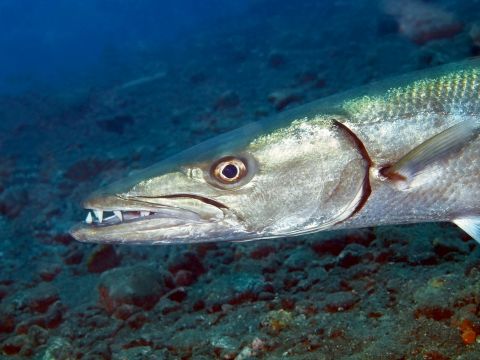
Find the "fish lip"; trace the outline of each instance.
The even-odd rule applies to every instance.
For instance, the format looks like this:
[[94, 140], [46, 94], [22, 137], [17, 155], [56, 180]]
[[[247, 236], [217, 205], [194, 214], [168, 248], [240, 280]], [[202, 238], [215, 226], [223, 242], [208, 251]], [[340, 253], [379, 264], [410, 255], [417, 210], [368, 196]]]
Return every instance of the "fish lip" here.
[[[201, 195], [184, 193], [159, 196], [132, 196], [116, 195], [92, 197], [85, 201], [84, 206], [86, 210], [116, 211], [129, 212], [149, 211], [151, 214], [147, 216], [137, 216], [133, 218], [125, 218], [121, 221], [113, 216], [100, 223], [96, 221], [88, 225], [85, 221], [76, 225], [70, 230], [70, 234], [76, 239], [83, 242], [121, 242], [116, 240], [105, 241], [106, 238], [116, 233], [126, 238], [130, 232], [138, 232], [151, 230], [151, 223], [161, 224], [155, 230], [161, 231], [163, 227], [171, 229], [175, 227], [188, 226], [220, 222], [225, 218], [228, 207], [220, 202]], [[196, 200], [199, 205], [198, 210], [187, 209], [174, 205], [175, 199], [179, 198]], [[170, 204], [161, 204], [162, 199], [166, 200]], [[161, 201], [157, 204], [150, 201], [155, 199]], [[127, 224], [132, 229], [126, 229]]]

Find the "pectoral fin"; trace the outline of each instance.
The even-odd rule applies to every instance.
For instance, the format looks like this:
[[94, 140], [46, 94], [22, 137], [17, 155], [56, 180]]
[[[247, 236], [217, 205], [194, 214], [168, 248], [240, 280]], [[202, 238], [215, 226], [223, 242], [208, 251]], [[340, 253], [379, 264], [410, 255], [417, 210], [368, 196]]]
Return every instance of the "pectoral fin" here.
[[453, 222], [478, 242], [480, 243], [480, 216], [473, 216], [469, 217], [466, 217], [457, 219], [453, 221]]
[[[470, 118], [454, 125], [427, 140], [409, 152], [394, 164], [380, 170], [381, 175], [393, 181], [403, 183], [403, 188], [411, 188], [414, 180], [419, 174], [424, 174], [431, 165], [436, 162], [449, 156], [454, 152], [459, 150], [469, 142], [473, 137], [478, 135], [480, 130], [480, 119]], [[430, 167], [431, 171], [435, 171], [434, 167]]]

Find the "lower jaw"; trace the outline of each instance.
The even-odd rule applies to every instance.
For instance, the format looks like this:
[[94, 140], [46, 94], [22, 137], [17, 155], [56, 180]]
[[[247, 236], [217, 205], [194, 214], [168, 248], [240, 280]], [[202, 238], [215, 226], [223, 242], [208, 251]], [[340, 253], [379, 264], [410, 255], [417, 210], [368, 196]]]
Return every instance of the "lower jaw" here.
[[84, 223], [78, 225], [71, 230], [72, 235], [75, 239], [84, 242], [141, 243], [177, 237], [184, 238], [189, 236], [194, 233], [196, 228], [202, 227], [202, 225], [212, 225], [212, 221], [162, 217], [153, 215], [147, 218], [133, 219], [113, 224], [103, 223], [88, 225]]

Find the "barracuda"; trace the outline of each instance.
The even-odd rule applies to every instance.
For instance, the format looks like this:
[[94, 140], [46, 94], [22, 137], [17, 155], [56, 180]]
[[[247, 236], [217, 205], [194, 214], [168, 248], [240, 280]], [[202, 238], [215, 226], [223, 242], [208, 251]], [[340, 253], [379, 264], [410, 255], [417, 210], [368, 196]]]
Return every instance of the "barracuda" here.
[[413, 74], [323, 99], [280, 114], [264, 121], [251, 123], [239, 129], [217, 137], [115, 183], [91, 195], [83, 204], [89, 211], [85, 222], [72, 229], [72, 235], [78, 240], [88, 242], [143, 244], [192, 243], [211, 241], [241, 241], [298, 235], [323, 230], [421, 222], [455, 222], [474, 238], [480, 240], [480, 159], [479, 121], [480, 117], [480, 61], [470, 61]]

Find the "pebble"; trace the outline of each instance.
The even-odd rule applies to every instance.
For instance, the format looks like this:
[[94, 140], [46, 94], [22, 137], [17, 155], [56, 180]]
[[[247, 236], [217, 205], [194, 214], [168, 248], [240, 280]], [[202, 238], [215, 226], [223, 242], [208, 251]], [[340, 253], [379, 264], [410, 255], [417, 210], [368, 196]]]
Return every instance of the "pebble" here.
[[1, 345], [1, 349], [4, 354], [9, 355], [31, 355], [31, 351], [29, 351], [29, 341], [26, 335], [22, 334], [7, 338]]
[[345, 268], [349, 268], [360, 263], [361, 259], [367, 253], [367, 249], [363, 246], [359, 244], [349, 244], [338, 256], [336, 261], [338, 266]]
[[151, 309], [158, 301], [163, 294], [167, 292], [164, 279], [160, 273], [150, 268], [143, 266], [132, 266], [112, 269], [105, 272], [101, 275], [98, 287], [101, 304], [107, 312], [111, 313], [118, 307], [124, 304], [134, 305], [147, 310]]
[[15, 331], [17, 334], [24, 333], [28, 333], [33, 326], [37, 326], [46, 329], [53, 329], [58, 327], [62, 323], [66, 310], [59, 300], [54, 304], [53, 304], [45, 314], [31, 316], [27, 318], [16, 326]]
[[288, 90], [278, 90], [273, 92], [268, 95], [268, 99], [270, 103], [274, 106], [277, 111], [281, 111], [286, 108], [286, 107], [295, 103], [299, 103], [304, 97], [296, 91], [287, 89]]
[[394, 16], [398, 22], [400, 32], [414, 42], [420, 45], [434, 40], [448, 38], [452, 37], [460, 32], [463, 27], [462, 23], [455, 18], [451, 12], [444, 11], [439, 7], [432, 4], [417, 0], [409, 0], [401, 2], [394, 0], [388, 0], [384, 2], [385, 6], [386, 12]]
[[175, 274], [174, 281], [177, 286], [187, 286], [191, 285], [196, 281], [196, 277], [195, 276], [191, 271], [185, 270], [181, 269], [183, 270], [180, 270]]
[[80, 249], [72, 248], [71, 249], [67, 251], [64, 255], [64, 263], [67, 265], [77, 265], [81, 263], [85, 254]]
[[5, 312], [0, 309], [0, 333], [12, 333], [15, 328], [15, 318], [12, 313], [6, 312]]
[[267, 286], [265, 279], [261, 274], [253, 273], [237, 273], [235, 274], [231, 274], [221, 275], [213, 280], [209, 285], [204, 287], [204, 296], [203, 298], [207, 307], [228, 303], [233, 304], [237, 304], [245, 301], [257, 299], [259, 295]]
[[195, 279], [206, 271], [199, 257], [195, 253], [191, 252], [183, 252], [178, 254], [171, 259], [168, 263], [168, 270], [175, 276], [178, 272], [182, 270], [186, 270], [190, 272]]
[[435, 253], [440, 256], [443, 256], [447, 254], [452, 253], [469, 254], [469, 248], [468, 244], [464, 242], [459, 238], [455, 238], [444, 236], [438, 236], [433, 239], [432, 243]]
[[91, 253], [87, 260], [87, 268], [89, 272], [94, 273], [101, 273], [117, 266], [120, 264], [120, 259], [116, 252], [115, 248], [111, 245], [98, 245]]
[[118, 135], [122, 135], [126, 129], [128, 127], [134, 124], [134, 118], [129, 115], [119, 115], [108, 119], [98, 120], [96, 122], [101, 129]]
[[6, 297], [9, 292], [8, 289], [9, 288], [5, 285], [0, 285], [0, 301], [5, 297]]
[[286, 63], [286, 56], [280, 52], [274, 51], [269, 54], [268, 58], [267, 63], [270, 68], [277, 69], [283, 67]]
[[223, 359], [228, 357], [233, 358], [232, 354], [237, 353], [241, 343], [240, 344], [241, 338], [234, 338], [230, 336], [224, 336], [214, 337], [210, 342], [211, 346], [215, 349], [216, 355]]
[[17, 188], [11, 188], [2, 193], [2, 198], [0, 198], [0, 215], [3, 215], [11, 219], [15, 219], [20, 215], [24, 208], [25, 204], [29, 204], [29, 193], [25, 189]]
[[264, 258], [270, 255], [271, 254], [275, 253], [275, 247], [266, 245], [268, 246], [259, 246], [255, 248], [252, 249], [250, 253], [250, 257], [255, 260], [259, 260]]
[[214, 106], [215, 111], [216, 110], [224, 110], [237, 107], [240, 103], [240, 99], [238, 94], [235, 92], [231, 90], [224, 92], [217, 100]]
[[29, 289], [19, 295], [18, 302], [18, 308], [21, 310], [27, 309], [29, 311], [35, 313], [44, 313], [48, 310], [51, 305], [59, 300], [59, 295], [58, 291], [56, 287], [48, 283], [41, 283], [34, 288]]
[[338, 292], [327, 295], [323, 303], [323, 308], [324, 306], [325, 311], [333, 313], [337, 312], [341, 312], [350, 310], [359, 300], [359, 296], [349, 291], [341, 291], [343, 292]]
[[[40, 278], [44, 281], [49, 282], [54, 280], [59, 273], [61, 272], [61, 268], [60, 265], [56, 264], [50, 264], [42, 266], [39, 270], [39, 272]], [[1, 295], [0, 298], [1, 300]]]

